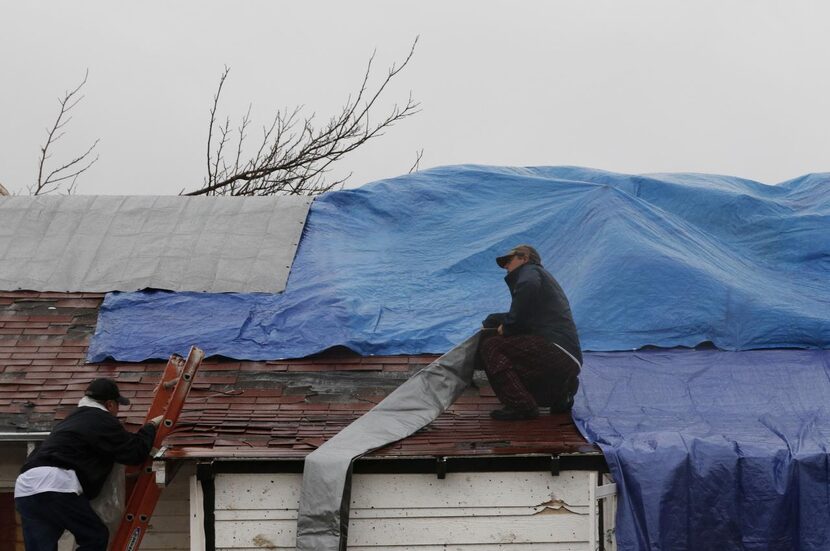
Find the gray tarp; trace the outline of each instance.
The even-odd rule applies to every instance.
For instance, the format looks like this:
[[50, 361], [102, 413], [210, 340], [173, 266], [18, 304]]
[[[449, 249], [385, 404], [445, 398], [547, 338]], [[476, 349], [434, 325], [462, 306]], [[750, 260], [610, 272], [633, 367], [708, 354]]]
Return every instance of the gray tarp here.
[[302, 551], [338, 551], [346, 548], [349, 513], [351, 466], [353, 460], [368, 452], [409, 436], [432, 422], [458, 398], [472, 380], [479, 338], [476, 334], [415, 374], [370, 411], [345, 428], [305, 458], [297, 526], [297, 550]]
[[178, 291], [234, 292], [278, 292], [283, 291], [311, 201], [306, 197], [53, 196], [41, 197], [0, 197], [0, 290], [103, 292], [154, 288]]

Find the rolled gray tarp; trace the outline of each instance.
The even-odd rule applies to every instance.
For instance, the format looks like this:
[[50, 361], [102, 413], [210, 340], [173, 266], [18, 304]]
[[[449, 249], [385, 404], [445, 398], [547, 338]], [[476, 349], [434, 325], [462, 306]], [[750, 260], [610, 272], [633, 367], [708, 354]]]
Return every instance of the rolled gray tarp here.
[[337, 551], [346, 549], [349, 514], [351, 468], [353, 460], [371, 451], [409, 436], [432, 422], [460, 396], [472, 380], [480, 333], [477, 333], [414, 375], [368, 412], [345, 428], [305, 458], [297, 526], [297, 550], [302, 551]]

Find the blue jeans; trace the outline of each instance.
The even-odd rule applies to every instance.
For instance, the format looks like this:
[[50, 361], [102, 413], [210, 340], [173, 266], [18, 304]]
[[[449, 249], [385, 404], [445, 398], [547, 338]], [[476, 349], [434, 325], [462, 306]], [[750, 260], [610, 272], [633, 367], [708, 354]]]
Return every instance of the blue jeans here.
[[78, 546], [77, 551], [106, 551], [108, 540], [108, 529], [92, 509], [87, 498], [73, 493], [51, 492], [41, 493], [15, 499], [16, 506], [21, 518], [25, 547], [26, 551], [56, 551], [58, 542], [65, 529], [73, 534]]

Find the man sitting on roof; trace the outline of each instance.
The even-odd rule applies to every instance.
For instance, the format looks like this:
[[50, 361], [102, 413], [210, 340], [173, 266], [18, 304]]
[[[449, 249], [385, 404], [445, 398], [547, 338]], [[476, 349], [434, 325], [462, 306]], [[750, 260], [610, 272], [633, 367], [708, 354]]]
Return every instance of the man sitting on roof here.
[[552, 413], [565, 412], [571, 409], [577, 387], [582, 358], [579, 340], [568, 301], [563, 291], [551, 274], [542, 267], [539, 253], [532, 246], [520, 245], [496, 259], [499, 266], [507, 270], [505, 279], [512, 296], [510, 312], [491, 314], [482, 322], [485, 329], [496, 329], [491, 332], [485, 331], [479, 352], [492, 388], [504, 407], [491, 412], [491, 418], [498, 420], [518, 420], [539, 417], [539, 406], [549, 406]]

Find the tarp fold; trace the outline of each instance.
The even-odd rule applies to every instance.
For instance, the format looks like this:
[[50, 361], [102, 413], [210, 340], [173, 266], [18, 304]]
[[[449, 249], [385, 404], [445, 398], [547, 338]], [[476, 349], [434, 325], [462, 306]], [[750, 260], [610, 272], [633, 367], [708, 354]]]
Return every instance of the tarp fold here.
[[577, 426], [590, 442], [600, 445], [618, 488], [617, 547], [622, 551], [661, 549], [695, 549], [789, 551], [827, 550], [830, 535], [830, 470], [828, 464], [830, 445], [830, 408], [826, 405], [830, 390], [830, 350], [773, 350], [734, 352], [714, 350], [640, 351], [586, 354], [574, 416]]
[[479, 338], [477, 333], [414, 375], [368, 412], [345, 428], [305, 458], [303, 479], [297, 525], [297, 551], [336, 551], [346, 548], [348, 522], [350, 473], [353, 460], [368, 452], [407, 437], [429, 424], [449, 407], [472, 381]]

